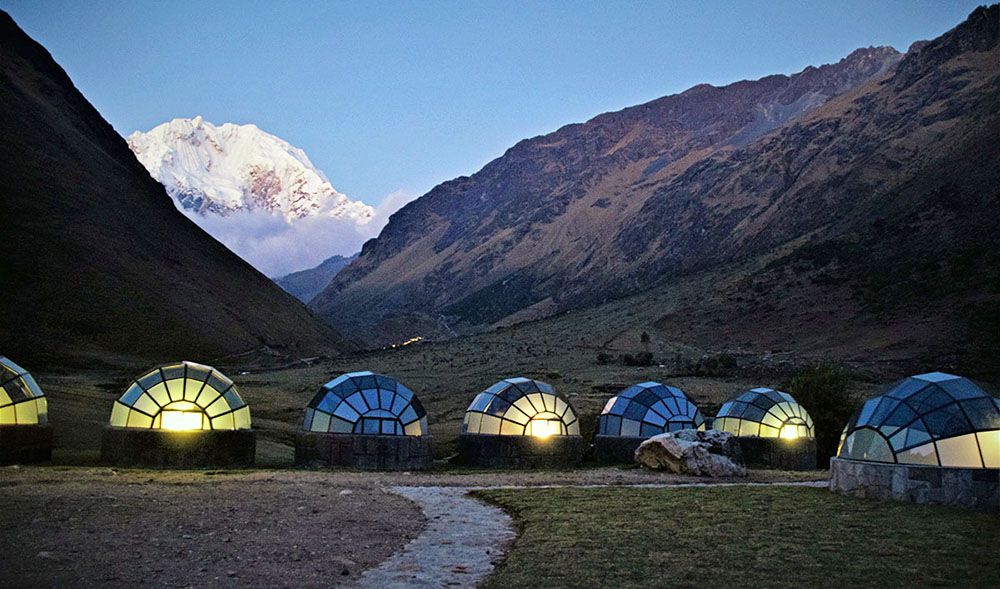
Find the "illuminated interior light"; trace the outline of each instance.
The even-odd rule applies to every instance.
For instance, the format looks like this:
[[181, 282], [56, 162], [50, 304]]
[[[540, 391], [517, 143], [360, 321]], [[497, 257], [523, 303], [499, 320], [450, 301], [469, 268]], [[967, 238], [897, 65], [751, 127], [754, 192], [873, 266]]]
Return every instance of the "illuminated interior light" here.
[[195, 411], [186, 411], [164, 410], [161, 415], [161, 429], [180, 431], [183, 430], [197, 430], [202, 429], [202, 413]]
[[792, 439], [800, 437], [799, 434], [799, 428], [797, 424], [786, 424], [781, 427], [780, 433], [780, 437], [787, 439]]
[[529, 435], [541, 438], [546, 438], [553, 435], [561, 435], [560, 421], [556, 420], [543, 418], [533, 418], [529, 424]]

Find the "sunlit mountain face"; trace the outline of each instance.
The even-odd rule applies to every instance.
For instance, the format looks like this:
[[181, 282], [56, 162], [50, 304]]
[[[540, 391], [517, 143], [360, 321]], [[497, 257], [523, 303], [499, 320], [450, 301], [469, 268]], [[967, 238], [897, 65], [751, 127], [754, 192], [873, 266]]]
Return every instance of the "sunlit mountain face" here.
[[200, 226], [267, 275], [276, 276], [314, 266], [335, 254], [351, 254], [373, 233], [374, 209], [363, 202], [352, 200], [336, 190], [323, 172], [313, 165], [305, 152], [251, 124], [239, 125], [228, 123], [216, 126], [199, 116], [191, 119], [175, 119], [145, 132], [135, 132], [127, 137], [129, 146], [153, 177], [165, 186], [179, 208]]

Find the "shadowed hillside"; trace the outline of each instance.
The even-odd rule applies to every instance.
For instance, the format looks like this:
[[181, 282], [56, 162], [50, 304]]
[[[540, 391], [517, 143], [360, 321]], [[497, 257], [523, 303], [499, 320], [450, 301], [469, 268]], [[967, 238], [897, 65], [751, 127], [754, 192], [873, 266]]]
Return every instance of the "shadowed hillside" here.
[[[635, 257], [658, 248], [621, 246], [619, 240], [637, 222], [640, 209], [660, 188], [712, 152], [735, 149], [895, 66], [901, 56], [890, 47], [859, 49], [837, 64], [809, 68], [793, 76], [776, 75], [721, 87], [699, 85], [687, 91], [562, 128], [548, 135], [522, 141], [472, 176], [446, 182], [395, 214], [377, 239], [366, 244], [358, 260], [313, 301], [313, 307], [336, 325], [347, 321], [382, 325], [381, 333], [391, 339], [407, 335], [394, 329], [395, 320], [412, 330], [414, 316], [437, 322], [440, 315], [457, 329], [537, 317], [620, 294], [620, 279]], [[651, 274], [641, 280], [649, 286], [660, 276]]]
[[521, 142], [475, 175], [444, 183], [396, 214], [378, 236], [311, 306], [336, 325], [377, 324], [378, 341], [470, 331], [542, 317], [651, 289], [663, 293], [680, 280], [715, 273], [698, 292], [676, 292], [690, 299], [685, 307], [663, 309], [661, 324], [683, 340], [713, 345], [774, 345], [778, 334], [835, 347], [861, 335], [882, 350], [905, 345], [908, 354], [930, 356], [939, 345], [962, 352], [989, 348], [989, 325], [996, 325], [998, 187], [1000, 183], [1000, 115], [1000, 52], [997, 47], [998, 6], [976, 10], [967, 21], [936, 40], [915, 45], [902, 60], [889, 49], [859, 50], [838, 64], [717, 88], [704, 86]]
[[183, 358], [206, 359], [267, 347], [283, 355], [341, 350], [346, 346], [334, 331], [314, 318], [301, 304], [177, 212], [163, 188], [140, 165], [124, 141], [79, 92], [45, 49], [24, 34], [7, 14], [0, 12], [0, 185], [0, 216], [3, 220], [3, 238], [0, 242], [0, 313], [0, 340], [5, 354], [27, 364], [38, 358], [121, 357], [166, 360]]
[[291, 273], [274, 280], [280, 287], [305, 303], [309, 302], [329, 284], [335, 276], [355, 259], [356, 255], [346, 257], [338, 255], [334, 255], [321, 263], [316, 267]]

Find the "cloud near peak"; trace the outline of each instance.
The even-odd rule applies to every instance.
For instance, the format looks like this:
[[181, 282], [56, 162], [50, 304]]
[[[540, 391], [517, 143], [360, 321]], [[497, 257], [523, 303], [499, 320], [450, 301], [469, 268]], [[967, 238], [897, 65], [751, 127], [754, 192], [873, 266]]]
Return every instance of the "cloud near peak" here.
[[388, 194], [375, 209], [375, 213], [370, 222], [360, 225], [355, 220], [320, 215], [288, 220], [281, 214], [262, 210], [236, 211], [225, 216], [200, 214], [178, 207], [187, 217], [242, 258], [269, 277], [279, 277], [291, 272], [314, 267], [334, 254], [350, 255], [359, 251], [363, 243], [378, 234], [388, 221], [389, 215], [419, 196], [412, 191], [401, 189]]

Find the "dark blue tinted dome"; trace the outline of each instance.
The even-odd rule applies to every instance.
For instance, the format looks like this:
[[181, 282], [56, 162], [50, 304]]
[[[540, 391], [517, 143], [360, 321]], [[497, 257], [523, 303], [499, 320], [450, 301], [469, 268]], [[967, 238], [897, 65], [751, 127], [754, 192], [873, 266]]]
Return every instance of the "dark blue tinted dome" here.
[[419, 436], [427, 434], [427, 419], [425, 409], [412, 391], [393, 378], [369, 372], [355, 372], [342, 375], [324, 385], [308, 405], [303, 424], [303, 429], [314, 432], [383, 435], [398, 435]]
[[608, 400], [599, 418], [598, 435], [629, 437], [640, 437], [647, 438], [659, 434], [687, 429], [703, 429], [704, 419], [700, 411], [681, 389], [656, 382], [645, 382], [631, 386]]
[[843, 432], [838, 457], [850, 459], [883, 462], [973, 468], [1000, 468], [1000, 400], [989, 395], [979, 386], [966, 378], [939, 372], [934, 372], [907, 378], [894, 384], [882, 394], [867, 401], [853, 417]]

